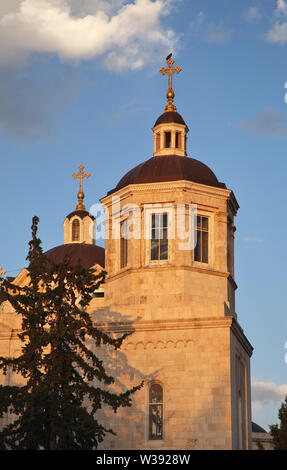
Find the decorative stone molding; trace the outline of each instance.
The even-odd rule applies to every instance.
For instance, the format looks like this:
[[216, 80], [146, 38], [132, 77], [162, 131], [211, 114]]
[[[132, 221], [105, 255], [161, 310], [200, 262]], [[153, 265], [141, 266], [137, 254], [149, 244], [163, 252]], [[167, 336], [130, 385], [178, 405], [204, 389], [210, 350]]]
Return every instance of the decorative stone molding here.
[[140, 350], [163, 349], [176, 349], [191, 348], [194, 344], [194, 340], [189, 339], [187, 340], [180, 340], [174, 341], [170, 340], [164, 341], [161, 340], [153, 342], [152, 341], [142, 342], [143, 341], [135, 342], [127, 342], [127, 344], [123, 344], [122, 349], [123, 351], [128, 350], [126, 351], [133, 350]]
[[[129, 185], [119, 190], [111, 195], [103, 197], [100, 202], [104, 203], [108, 208], [112, 203], [112, 198], [116, 196], [120, 197], [121, 199], [135, 194], [139, 192], [146, 192], [148, 193], [156, 191], [167, 191], [169, 192], [178, 190], [182, 191], [184, 189], [187, 191], [191, 191], [196, 194], [207, 195], [220, 198], [227, 199], [231, 198], [232, 202], [233, 210], [236, 205], [235, 203], [236, 199], [232, 191], [228, 189], [213, 187], [189, 181], [185, 180], [178, 180], [180, 181], [161, 182], [147, 183], [135, 184]], [[239, 207], [237, 203], [237, 208]]]

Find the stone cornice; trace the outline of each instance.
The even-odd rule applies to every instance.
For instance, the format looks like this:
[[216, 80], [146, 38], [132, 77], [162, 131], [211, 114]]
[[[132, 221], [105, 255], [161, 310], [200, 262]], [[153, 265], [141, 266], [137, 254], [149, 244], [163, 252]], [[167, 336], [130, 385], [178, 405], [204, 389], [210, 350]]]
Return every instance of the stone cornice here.
[[171, 331], [188, 330], [195, 329], [228, 328], [234, 335], [250, 358], [254, 349], [244, 334], [244, 332], [235, 318], [231, 317], [208, 317], [206, 318], [193, 318], [189, 319], [167, 320], [139, 321], [134, 322], [102, 323], [97, 325], [98, 328], [102, 328], [106, 332], [122, 334], [128, 331], [133, 332]]
[[[168, 271], [169, 270], [183, 270], [195, 272], [199, 273], [227, 278], [231, 277], [229, 272], [224, 272], [218, 271], [208, 268], [203, 268], [194, 266], [180, 265], [165, 265], [162, 264], [158, 265], [140, 266], [137, 268], [126, 268], [122, 271], [116, 274], [107, 276], [106, 282], [126, 276], [128, 274], [140, 272], [140, 273], [147, 272], [156, 272], [159, 268], [162, 272], [164, 270]], [[232, 282], [236, 285], [234, 281]]]
[[[143, 321], [141, 320], [133, 322], [99, 323], [94, 325], [97, 327], [108, 333], [114, 333], [123, 334], [127, 332], [141, 332], [164, 331], [173, 331], [197, 329], [228, 328], [234, 335], [249, 356], [251, 357], [253, 351], [253, 347], [247, 339], [242, 328], [240, 326], [236, 319], [232, 317], [208, 317], [206, 318], [196, 318], [172, 320], [159, 320]], [[0, 340], [13, 340], [18, 339], [18, 335], [21, 331], [21, 329], [10, 329], [12, 330], [1, 331]]]
[[150, 331], [177, 330], [181, 330], [205, 328], [230, 328], [233, 321], [233, 317], [209, 317], [205, 318], [198, 318], [171, 320], [151, 320], [149, 321], [141, 320], [133, 322], [101, 323], [97, 324], [98, 327], [108, 332], [121, 333], [128, 331], [134, 332], [135, 331], [141, 331], [145, 332]]
[[235, 281], [231, 275], [232, 274], [229, 274], [228, 279], [232, 286], [234, 290], [237, 290], [238, 287]]
[[244, 333], [244, 331], [239, 324], [236, 319], [233, 318], [231, 326], [231, 330], [237, 339], [248, 355], [250, 358], [253, 352], [253, 348], [251, 344], [246, 337]]
[[183, 189], [191, 191], [196, 194], [226, 199], [232, 198], [232, 204], [235, 205], [236, 200], [234, 195], [232, 191], [228, 189], [214, 187], [200, 184], [185, 180], [178, 180], [180, 181], [160, 182], [151, 183], [133, 184], [129, 185], [115, 192], [111, 195], [102, 198], [99, 200], [107, 206], [107, 207], [111, 204], [113, 195], [120, 196], [121, 198], [125, 198], [134, 194], [134, 193], [138, 193], [154, 191], [168, 191], [183, 190]]
[[233, 214], [236, 215], [238, 210], [240, 207], [234, 194], [233, 191], [230, 191], [230, 195], [228, 200], [228, 204], [231, 209]]

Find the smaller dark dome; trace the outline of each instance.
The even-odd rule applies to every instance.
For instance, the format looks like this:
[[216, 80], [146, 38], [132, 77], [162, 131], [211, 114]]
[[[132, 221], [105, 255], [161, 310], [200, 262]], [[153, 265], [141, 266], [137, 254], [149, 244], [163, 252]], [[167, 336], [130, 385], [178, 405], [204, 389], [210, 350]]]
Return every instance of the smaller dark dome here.
[[175, 111], [166, 111], [168, 112], [164, 112], [157, 120], [154, 126], [154, 127], [160, 124], [173, 123], [182, 124], [186, 126], [186, 124], [181, 115]]
[[89, 268], [97, 264], [104, 268], [105, 264], [105, 249], [99, 246], [94, 245], [90, 244], [78, 243], [69, 243], [71, 244], [66, 244], [55, 247], [49, 250], [44, 254], [55, 263], [60, 263], [64, 261], [65, 257], [70, 257], [72, 265], [76, 265], [80, 260], [80, 264], [85, 268]]
[[257, 424], [253, 422], [252, 423], [252, 432], [259, 433], [267, 433], [262, 427]]
[[88, 211], [84, 210], [75, 210], [65, 217], [68, 218], [70, 220], [73, 216], [77, 216], [82, 219], [86, 217], [87, 216], [91, 217], [94, 221], [94, 218]]

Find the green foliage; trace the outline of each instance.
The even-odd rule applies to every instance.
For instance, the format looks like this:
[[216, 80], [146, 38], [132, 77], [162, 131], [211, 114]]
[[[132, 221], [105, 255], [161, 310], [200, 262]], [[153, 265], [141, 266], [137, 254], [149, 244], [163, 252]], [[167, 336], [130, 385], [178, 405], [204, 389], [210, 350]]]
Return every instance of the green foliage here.
[[126, 336], [114, 337], [95, 327], [86, 309], [90, 302], [94, 292], [105, 280], [105, 272], [96, 275], [92, 270], [83, 268], [80, 264], [72, 266], [67, 259], [57, 264], [48, 259], [42, 251], [41, 242], [37, 236], [38, 217], [33, 217], [32, 239], [29, 243], [28, 261], [30, 282], [27, 286], [21, 287], [10, 283], [8, 279], [2, 279], [0, 289], [5, 293], [16, 312], [22, 316], [22, 332], [18, 335], [22, 343], [22, 354], [15, 359], [0, 357], [0, 371], [7, 375], [8, 369], [24, 377], [24, 386], [0, 386], [0, 418], [8, 412], [16, 418], [0, 432], [0, 449], [54, 449], [63, 450], [96, 448], [107, 433], [113, 433], [112, 429], [107, 429], [96, 420], [96, 413], [105, 403], [116, 412], [119, 407], [131, 406], [131, 397], [143, 384], [118, 394], [112, 392], [110, 385], [114, 383], [114, 378], [106, 373], [104, 364], [93, 351], [102, 345], [109, 345], [118, 350]]
[[258, 451], [259, 450], [265, 450], [263, 444], [259, 441], [257, 442], [256, 443]]
[[280, 423], [279, 425], [277, 424], [269, 426], [270, 428], [270, 433], [273, 438], [274, 446], [274, 450], [287, 450], [287, 395], [285, 399], [285, 400], [282, 404], [279, 410], [278, 415], [278, 416]]

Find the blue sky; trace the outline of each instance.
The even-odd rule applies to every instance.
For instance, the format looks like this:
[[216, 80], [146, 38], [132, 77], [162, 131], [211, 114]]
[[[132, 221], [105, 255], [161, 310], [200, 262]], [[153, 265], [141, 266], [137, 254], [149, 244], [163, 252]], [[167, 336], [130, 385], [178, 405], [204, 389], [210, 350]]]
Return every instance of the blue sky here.
[[1, 0], [0, 11], [0, 58], [0, 141], [2, 213], [0, 263], [12, 277], [25, 265], [32, 216], [40, 216], [40, 234], [45, 250], [63, 243], [62, 223], [65, 216], [75, 208], [77, 185], [71, 176], [82, 162], [92, 175], [85, 184], [86, 206], [90, 207], [108, 192], [129, 169], [152, 156], [153, 148], [152, 126], [165, 106], [166, 80], [158, 72], [171, 50], [182, 71], [175, 81], [175, 104], [189, 126], [188, 155], [205, 162], [237, 197], [240, 207], [236, 223], [236, 255], [237, 311], [239, 320], [254, 348], [252, 363], [253, 401], [253, 419], [265, 428], [276, 421], [278, 408], [287, 393], [287, 365], [284, 360], [287, 331], [285, 292], [287, 278], [285, 232], [286, 180], [287, 104], [285, 100], [287, 77], [287, 2], [280, 0], [133, 0]]

